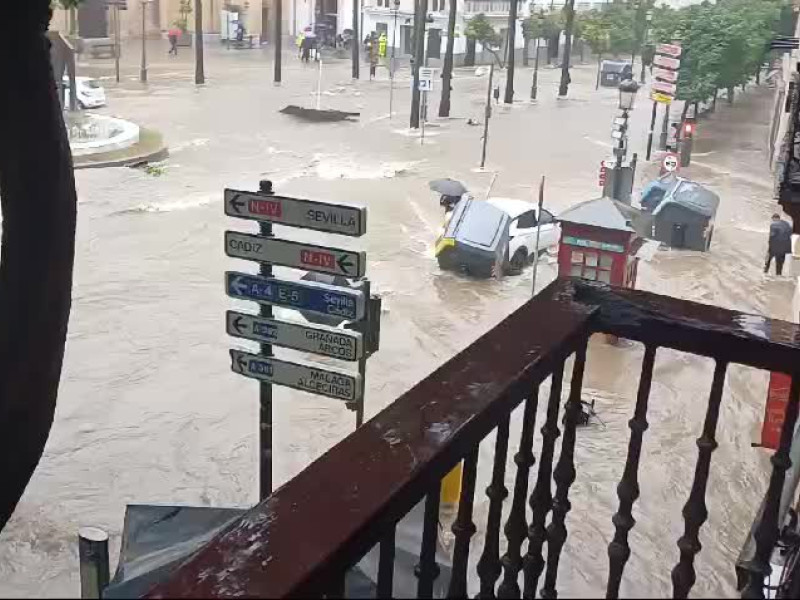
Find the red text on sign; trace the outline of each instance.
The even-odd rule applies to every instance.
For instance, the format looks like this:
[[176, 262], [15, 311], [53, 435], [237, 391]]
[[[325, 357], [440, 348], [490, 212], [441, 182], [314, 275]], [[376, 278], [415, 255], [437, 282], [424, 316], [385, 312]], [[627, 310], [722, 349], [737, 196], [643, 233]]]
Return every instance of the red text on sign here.
[[302, 250], [300, 254], [301, 263], [311, 266], [322, 267], [329, 269], [334, 269], [336, 265], [334, 255], [327, 252], [306, 250]]
[[249, 205], [250, 212], [255, 214], [273, 217], [282, 217], [282, 206], [280, 202], [268, 200], [251, 199]]

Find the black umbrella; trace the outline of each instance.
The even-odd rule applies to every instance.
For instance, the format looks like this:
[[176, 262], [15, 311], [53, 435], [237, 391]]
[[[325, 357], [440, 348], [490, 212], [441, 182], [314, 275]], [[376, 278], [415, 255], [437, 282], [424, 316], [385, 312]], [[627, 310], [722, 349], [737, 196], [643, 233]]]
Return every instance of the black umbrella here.
[[433, 191], [445, 196], [459, 197], [468, 191], [466, 187], [461, 182], [448, 178], [429, 181], [429, 188]]

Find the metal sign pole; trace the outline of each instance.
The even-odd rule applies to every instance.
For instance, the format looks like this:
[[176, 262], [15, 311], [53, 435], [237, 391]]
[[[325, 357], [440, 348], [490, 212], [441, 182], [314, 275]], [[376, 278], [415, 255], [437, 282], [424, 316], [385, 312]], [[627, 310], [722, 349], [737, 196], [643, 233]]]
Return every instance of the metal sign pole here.
[[532, 280], [532, 295], [536, 296], [536, 286], [538, 267], [539, 256], [540, 254], [539, 249], [541, 226], [542, 212], [544, 200], [544, 194], [545, 176], [542, 176], [539, 189], [538, 207], [537, 220], [536, 237], [535, 241]]
[[653, 142], [654, 130], [656, 123], [658, 102], [653, 101], [651, 120], [649, 129], [647, 145], [646, 152], [646, 160], [650, 161]]
[[[272, 450], [272, 428], [273, 418], [272, 383], [261, 381], [259, 385], [260, 415], [259, 423], [260, 491], [259, 496], [262, 501], [271, 494], [273, 477]], [[267, 237], [273, 237], [272, 224], [267, 222], [259, 222], [260, 235]], [[272, 305], [261, 304], [259, 308], [259, 315], [264, 318], [273, 318]], [[272, 276], [272, 267], [270, 263], [261, 262], [259, 268], [260, 275], [267, 278]], [[260, 354], [264, 357], [273, 357], [272, 344], [261, 343], [260, 348]], [[260, 192], [272, 196], [273, 192], [271, 181], [260, 181]]]
[[119, 5], [115, 4], [113, 14], [114, 41], [115, 61], [115, 75], [116, 83], [120, 83], [120, 59], [121, 47], [120, 42]]
[[425, 130], [426, 111], [427, 101], [427, 91], [422, 91], [422, 101], [420, 104], [420, 119], [421, 135], [420, 142], [422, 146], [424, 144]]
[[492, 87], [494, 67], [494, 62], [492, 62], [490, 66], [487, 94], [487, 99], [485, 108], [483, 142], [480, 168], [484, 168], [485, 164], [488, 136], [489, 120], [491, 117], [491, 105]]
[[[364, 408], [366, 384], [366, 371], [367, 353], [358, 361], [358, 372], [361, 378], [362, 392], [356, 404], [356, 429], [360, 428], [363, 424], [364, 420]], [[370, 335], [371, 325], [371, 316], [368, 308], [364, 318], [361, 324], [360, 330], [365, 338]], [[362, 288], [367, 305], [369, 305], [371, 294], [371, 284], [369, 279], [364, 278]]]

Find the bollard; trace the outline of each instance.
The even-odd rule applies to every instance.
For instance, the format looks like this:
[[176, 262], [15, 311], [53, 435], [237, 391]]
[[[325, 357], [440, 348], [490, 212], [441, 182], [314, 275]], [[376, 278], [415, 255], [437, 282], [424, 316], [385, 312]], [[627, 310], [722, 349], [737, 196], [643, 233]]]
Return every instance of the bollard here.
[[94, 527], [83, 527], [78, 530], [81, 598], [88, 599], [98, 599], [102, 597], [102, 591], [108, 586], [110, 574], [109, 561], [108, 534], [101, 529]]
[[463, 462], [460, 462], [442, 479], [441, 486], [440, 499], [442, 508], [454, 509], [458, 503], [461, 493], [463, 470]]

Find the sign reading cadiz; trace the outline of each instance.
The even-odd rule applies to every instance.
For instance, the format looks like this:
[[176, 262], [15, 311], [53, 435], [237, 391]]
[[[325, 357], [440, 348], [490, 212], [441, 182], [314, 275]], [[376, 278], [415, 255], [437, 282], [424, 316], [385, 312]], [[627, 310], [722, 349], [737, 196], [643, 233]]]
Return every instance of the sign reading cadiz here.
[[359, 360], [363, 355], [363, 346], [361, 333], [324, 327], [313, 327], [246, 314], [228, 310], [226, 317], [226, 330], [229, 335], [255, 341], [350, 361]]
[[341, 317], [347, 320], [361, 320], [365, 314], [365, 301], [364, 294], [358, 290], [305, 281], [288, 281], [234, 272], [225, 272], [226, 293], [231, 297], [318, 313], [325, 315]]
[[367, 208], [277, 196], [260, 194], [251, 192], [226, 189], [224, 201], [225, 213], [229, 216], [273, 223], [357, 237], [366, 233]]
[[266, 262], [291, 267], [354, 278], [364, 276], [366, 268], [366, 256], [364, 252], [355, 252], [341, 249], [319, 246], [260, 236], [228, 231], [225, 234], [225, 251], [228, 256], [261, 262]]
[[231, 368], [236, 373], [256, 379], [312, 393], [352, 402], [360, 399], [362, 395], [361, 375], [318, 368], [303, 364], [286, 362], [273, 358], [263, 357], [238, 350], [231, 349], [230, 353], [232, 364]]

